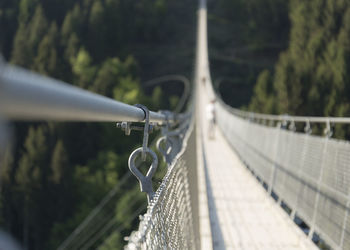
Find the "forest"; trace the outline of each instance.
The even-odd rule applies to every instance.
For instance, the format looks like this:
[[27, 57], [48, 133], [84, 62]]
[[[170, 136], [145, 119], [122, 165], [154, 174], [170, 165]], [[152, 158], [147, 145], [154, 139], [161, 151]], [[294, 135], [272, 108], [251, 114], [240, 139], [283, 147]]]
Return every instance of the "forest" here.
[[[215, 84], [225, 101], [232, 106], [261, 113], [299, 115], [300, 116], [325, 116], [350, 117], [350, 91], [349, 87], [350, 65], [350, 2], [346, 0], [333, 1], [329, 0], [291, 1], [275, 0], [253, 1], [239, 1], [225, 1], [211, 2], [212, 15], [209, 15], [209, 36], [211, 64], [213, 79], [218, 79]], [[333, 129], [335, 138], [350, 140], [350, 126], [336, 125]], [[320, 134], [323, 127], [315, 125], [314, 132]]]
[[[195, 48], [197, 1], [155, 0], [134, 1], [120, 0], [0, 0], [0, 52], [6, 61], [129, 104], [141, 103], [153, 110], [174, 109], [183, 90], [182, 86], [170, 84], [149, 88], [142, 83], [155, 77], [170, 74], [180, 74], [192, 79]], [[350, 2], [346, 0], [220, 0], [208, 2], [208, 23], [209, 53], [214, 87], [220, 92], [224, 101], [232, 106], [263, 113], [300, 115], [335, 116], [350, 116], [350, 91], [349, 87], [350, 51]], [[14, 134], [13, 144], [1, 161], [0, 200], [0, 228], [11, 234], [27, 249], [56, 249], [112, 188], [119, 184], [128, 171], [127, 160], [131, 151], [142, 143], [142, 134], [136, 132], [127, 137], [112, 123], [88, 123], [14, 122], [13, 126]], [[140, 193], [138, 183], [134, 179], [123, 186], [123, 192], [118, 192], [114, 207], [115, 215], [113, 219], [120, 228], [118, 232], [109, 231], [93, 244], [92, 249], [121, 249], [125, 242], [124, 237], [137, 227], [138, 219], [133, 216], [134, 211], [145, 205], [146, 197]], [[349, 138], [350, 130], [344, 127], [334, 130], [338, 138]]]

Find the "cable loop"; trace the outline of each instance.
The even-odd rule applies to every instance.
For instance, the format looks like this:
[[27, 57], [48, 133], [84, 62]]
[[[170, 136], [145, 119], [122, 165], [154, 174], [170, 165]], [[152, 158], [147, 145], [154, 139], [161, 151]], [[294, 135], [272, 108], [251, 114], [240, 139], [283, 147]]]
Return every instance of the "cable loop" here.
[[163, 156], [165, 162], [170, 163], [171, 159], [170, 160], [170, 155], [173, 148], [173, 143], [171, 139], [167, 136], [163, 136], [158, 139], [156, 144], [157, 148], [157, 149]]
[[[134, 176], [139, 180], [141, 192], [145, 192], [147, 195], [148, 203], [150, 203], [153, 198], [155, 193], [154, 194], [152, 183], [152, 178], [154, 175], [157, 169], [158, 165], [158, 160], [157, 156], [154, 151], [153, 151], [149, 148], [144, 149], [141, 147], [133, 151], [130, 156], [128, 161], [128, 165], [130, 170]], [[142, 158], [144, 153], [145, 157], [146, 157], [148, 153], [152, 158], [153, 160], [151, 165], [146, 175], [143, 175], [138, 168], [135, 163], [136, 158], [140, 153]]]

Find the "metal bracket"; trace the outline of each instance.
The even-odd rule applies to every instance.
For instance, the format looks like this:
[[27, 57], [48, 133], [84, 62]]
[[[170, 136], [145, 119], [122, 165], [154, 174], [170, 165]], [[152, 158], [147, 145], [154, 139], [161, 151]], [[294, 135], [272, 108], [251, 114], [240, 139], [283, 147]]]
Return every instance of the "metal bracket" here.
[[148, 142], [148, 134], [152, 133], [157, 127], [157, 125], [149, 122], [149, 111], [147, 107], [141, 104], [135, 104], [134, 106], [139, 108], [142, 109], [145, 115], [144, 117], [145, 123], [145, 125], [144, 126], [134, 125], [133, 126], [131, 122], [117, 122], [116, 125], [117, 128], [121, 128], [123, 132], [124, 131], [125, 131], [125, 135], [130, 135], [132, 130], [139, 131], [144, 131], [145, 134], [147, 134], [147, 144]]
[[[125, 131], [125, 135], [130, 135], [131, 133], [131, 131], [144, 131], [144, 126], [133, 125], [131, 122], [117, 122], [116, 125], [117, 128], [121, 128], [122, 131]], [[158, 126], [154, 124], [150, 123], [149, 126], [149, 133], [151, 133], [155, 131]]]

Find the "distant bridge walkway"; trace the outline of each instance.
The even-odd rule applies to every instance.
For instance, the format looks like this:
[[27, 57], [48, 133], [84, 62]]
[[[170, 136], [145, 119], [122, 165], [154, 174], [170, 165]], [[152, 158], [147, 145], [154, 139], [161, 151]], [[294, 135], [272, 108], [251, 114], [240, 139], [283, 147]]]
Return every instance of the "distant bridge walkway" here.
[[205, 88], [201, 88], [201, 93], [201, 118], [203, 147], [205, 158], [204, 162], [209, 206], [209, 212], [213, 245], [213, 249], [264, 249], [268, 250], [279, 249], [305, 249], [309, 250], [317, 248], [297, 226], [289, 219], [287, 214], [282, 209], [265, 191], [262, 187], [240, 160], [226, 140], [218, 127], [215, 132], [215, 139], [208, 139], [208, 123], [204, 113], [208, 98], [205, 93]]

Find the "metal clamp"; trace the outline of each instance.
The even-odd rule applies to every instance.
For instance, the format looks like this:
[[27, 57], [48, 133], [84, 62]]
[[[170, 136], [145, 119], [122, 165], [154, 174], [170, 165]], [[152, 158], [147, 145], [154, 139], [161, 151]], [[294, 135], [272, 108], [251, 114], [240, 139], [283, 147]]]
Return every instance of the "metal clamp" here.
[[312, 132], [312, 130], [311, 125], [309, 120], [307, 120], [305, 125], [304, 130], [305, 133], [310, 135]]
[[288, 127], [289, 130], [295, 132], [296, 130], [296, 128], [294, 120], [291, 120], [291, 121]]
[[[137, 131], [144, 131], [144, 126], [139, 126], [131, 124], [131, 122], [117, 122], [116, 126], [117, 128], [121, 128], [122, 131], [125, 131], [125, 135], [130, 135], [132, 130]], [[149, 134], [153, 132], [157, 127], [157, 125], [149, 123]]]
[[330, 124], [329, 118], [326, 123], [326, 128], [324, 130], [324, 135], [328, 138], [329, 138], [333, 135], [333, 131], [331, 127], [331, 122]]
[[283, 129], [287, 129], [288, 123], [287, 119], [284, 119], [281, 124], [281, 128]]
[[[150, 203], [153, 198], [155, 193], [154, 193], [152, 185], [152, 178], [156, 171], [158, 166], [158, 160], [157, 156], [151, 149], [147, 148], [144, 150], [143, 148], [139, 148], [135, 150], [131, 153], [131, 154], [128, 161], [129, 168], [132, 173], [138, 180], [140, 184], [141, 193], [142, 192], [148, 193], [147, 194], [148, 203]], [[151, 165], [145, 177], [138, 168], [135, 163], [136, 157], [140, 154], [145, 154], [143, 155], [149, 154], [152, 158], [153, 160]]]

